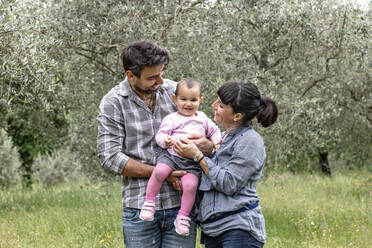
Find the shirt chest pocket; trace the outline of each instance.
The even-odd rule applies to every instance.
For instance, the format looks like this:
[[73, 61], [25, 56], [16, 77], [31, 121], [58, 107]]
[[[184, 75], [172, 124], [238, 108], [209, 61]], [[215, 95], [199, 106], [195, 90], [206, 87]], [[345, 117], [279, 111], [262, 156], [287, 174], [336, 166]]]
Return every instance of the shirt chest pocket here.
[[125, 127], [125, 131], [127, 138], [129, 138], [133, 136], [141, 136], [139, 137], [148, 136], [153, 136], [159, 125], [158, 121], [156, 119], [152, 114], [145, 110], [141, 109], [138, 110], [134, 112], [130, 111], [126, 111], [124, 117]]
[[230, 148], [228, 144], [223, 144], [217, 152], [219, 153], [217, 157], [216, 158], [216, 165], [221, 167], [222, 168], [228, 167], [229, 165], [229, 163], [232, 159], [234, 155], [233, 153], [233, 149]]

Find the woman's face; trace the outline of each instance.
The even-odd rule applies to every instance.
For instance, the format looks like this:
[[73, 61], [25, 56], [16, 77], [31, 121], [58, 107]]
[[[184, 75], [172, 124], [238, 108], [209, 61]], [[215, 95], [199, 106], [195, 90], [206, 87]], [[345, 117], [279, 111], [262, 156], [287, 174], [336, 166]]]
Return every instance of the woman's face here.
[[221, 102], [220, 98], [218, 98], [212, 105], [213, 108], [215, 112], [214, 119], [215, 122], [221, 125], [227, 129], [236, 125], [233, 118], [234, 118], [234, 112], [231, 106], [230, 105], [226, 105]]

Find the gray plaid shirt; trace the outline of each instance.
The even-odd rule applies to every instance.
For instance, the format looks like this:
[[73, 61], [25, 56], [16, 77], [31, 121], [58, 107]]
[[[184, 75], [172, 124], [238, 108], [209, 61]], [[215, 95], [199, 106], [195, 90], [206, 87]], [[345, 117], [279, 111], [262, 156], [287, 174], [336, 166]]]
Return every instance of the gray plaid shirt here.
[[[175, 89], [176, 83], [165, 79], [164, 84], [160, 86], [156, 94], [156, 103], [153, 113], [145, 104], [132, 90], [126, 77], [126, 79], [107, 93], [103, 98], [99, 106], [98, 125], [98, 138], [97, 143], [99, 160], [104, 169], [114, 174], [121, 175], [129, 158], [135, 159], [140, 162], [152, 165], [156, 165], [156, 159], [161, 150], [157, 145], [154, 137], [158, 130], [162, 119], [170, 113], [176, 111], [176, 107], [171, 97]], [[148, 178], [141, 178], [122, 176], [122, 195], [123, 207], [127, 207], [140, 209], [144, 202]], [[171, 184], [165, 181], [162, 186], [157, 196], [156, 203], [156, 209], [168, 209], [180, 206], [181, 194], [173, 188]]]

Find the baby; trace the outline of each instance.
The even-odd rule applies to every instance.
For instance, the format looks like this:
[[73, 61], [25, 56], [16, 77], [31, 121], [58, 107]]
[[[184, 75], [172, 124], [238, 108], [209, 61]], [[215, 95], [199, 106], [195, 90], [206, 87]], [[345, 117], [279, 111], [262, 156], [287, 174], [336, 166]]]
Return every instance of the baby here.
[[178, 111], [168, 115], [163, 119], [159, 130], [155, 137], [156, 141], [160, 147], [167, 149], [158, 157], [157, 164], [149, 180], [146, 191], [146, 198], [140, 214], [140, 218], [145, 221], [150, 221], [154, 218], [156, 194], [160, 189], [163, 182], [173, 170], [184, 170], [188, 173], [181, 178], [183, 192], [181, 202], [181, 206], [176, 219], [174, 223], [176, 232], [181, 235], [188, 236], [189, 234], [190, 221], [189, 214], [193, 206], [201, 172], [198, 159], [200, 155], [196, 156], [194, 160], [180, 157], [173, 149], [173, 144], [181, 137], [188, 137], [188, 135], [195, 133], [202, 133], [212, 141], [215, 145], [219, 143], [221, 139], [221, 134], [219, 128], [202, 112], [198, 111], [199, 106], [203, 99], [201, 96], [201, 84], [197, 81], [191, 78], [184, 78], [178, 84], [173, 99], [177, 107]]

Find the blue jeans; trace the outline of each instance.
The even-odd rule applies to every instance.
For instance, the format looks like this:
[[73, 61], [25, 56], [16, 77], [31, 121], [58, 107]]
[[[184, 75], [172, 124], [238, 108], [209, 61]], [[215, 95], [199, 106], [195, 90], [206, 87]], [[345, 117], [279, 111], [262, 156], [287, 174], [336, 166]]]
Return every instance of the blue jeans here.
[[243, 230], [237, 229], [232, 229], [234, 230], [229, 230], [216, 237], [214, 237], [208, 236], [204, 234], [204, 240], [205, 248], [242, 248], [240, 247], [249, 248], [262, 248], [264, 244], [255, 239], [249, 232]]
[[123, 221], [123, 227], [124, 243], [127, 248], [173, 248], [177, 247], [188, 248], [195, 248], [196, 230], [196, 216], [192, 211], [189, 217], [191, 218], [190, 225], [190, 232], [189, 236], [181, 236], [175, 232], [174, 222], [178, 213], [179, 208], [164, 210], [159, 210], [155, 212], [154, 219], [153, 221], [144, 221], [139, 218], [140, 210], [131, 208], [125, 208], [122, 215]]

